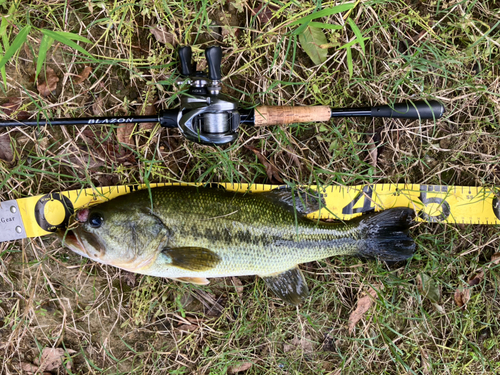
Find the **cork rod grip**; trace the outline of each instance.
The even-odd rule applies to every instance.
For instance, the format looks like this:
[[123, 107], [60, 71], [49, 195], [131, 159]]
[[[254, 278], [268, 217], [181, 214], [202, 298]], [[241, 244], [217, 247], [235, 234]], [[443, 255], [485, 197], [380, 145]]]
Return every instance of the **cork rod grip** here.
[[306, 107], [278, 106], [259, 106], [254, 109], [254, 120], [255, 126], [262, 126], [286, 124], [323, 121], [329, 121], [331, 116], [331, 111], [329, 106], [310, 106]]

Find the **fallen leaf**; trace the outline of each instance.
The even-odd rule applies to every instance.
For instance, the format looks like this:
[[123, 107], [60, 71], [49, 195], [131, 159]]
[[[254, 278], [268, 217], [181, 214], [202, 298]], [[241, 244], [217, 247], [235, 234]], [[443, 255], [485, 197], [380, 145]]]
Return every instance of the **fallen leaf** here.
[[157, 41], [163, 44], [167, 45], [167, 47], [174, 49], [178, 43], [177, 38], [174, 33], [169, 32], [165, 30], [163, 26], [160, 27], [156, 26], [151, 26], [150, 29], [151, 32]]
[[132, 287], [135, 285], [136, 281], [136, 274], [132, 272], [124, 271], [122, 271], [122, 277], [127, 285], [130, 287]]
[[46, 71], [44, 76], [41, 75], [39, 81], [37, 85], [37, 89], [42, 97], [47, 97], [53, 93], [56, 89], [59, 78], [56, 74], [52, 68], [48, 67], [47, 66]]
[[352, 334], [357, 323], [362, 319], [364, 315], [371, 307], [377, 295], [377, 291], [370, 287], [368, 294], [358, 300], [356, 309], [350, 314], [349, 318], [348, 329], [350, 334]]
[[1, 133], [0, 136], [0, 159], [10, 163], [11, 162], [12, 162], [14, 157], [13, 152], [11, 145], [10, 138], [8, 133]]
[[84, 136], [89, 147], [88, 151], [91, 155], [92, 158], [98, 158], [103, 161], [109, 161], [109, 160], [126, 165], [132, 165], [136, 163], [134, 153], [125, 148], [122, 144], [116, 142], [98, 129], [91, 129], [87, 128], [80, 133]]
[[314, 349], [311, 337], [309, 334], [305, 334], [305, 335], [299, 338], [300, 337], [294, 337], [288, 344], [284, 344], [283, 349], [285, 353], [293, 351], [298, 348], [302, 348], [303, 353], [311, 353], [315, 350]]
[[381, 128], [379, 128], [372, 134], [368, 140], [367, 145], [368, 154], [365, 160], [367, 162], [374, 167], [377, 167], [378, 157], [382, 150], [381, 149]]
[[304, 165], [300, 162], [299, 158], [293, 146], [291, 145], [290, 145], [286, 147], [286, 149], [292, 160], [296, 166], [299, 171], [303, 169]]
[[275, 11], [280, 10], [278, 9], [280, 8], [275, 5], [271, 4], [266, 4], [260, 3], [258, 6], [252, 9], [251, 10], [253, 16], [257, 16], [257, 18], [261, 23], [263, 25], [270, 21], [273, 16]]
[[244, 146], [251, 151], [258, 157], [258, 158], [262, 165], [263, 164], [266, 169], [266, 173], [272, 184], [280, 183], [284, 183], [277, 168], [273, 165], [264, 157], [260, 151], [252, 146], [246, 145]]
[[368, 141], [367, 147], [368, 151], [368, 157], [364, 160], [369, 162], [373, 167], [377, 167], [378, 152], [377, 147], [374, 140], [372, 136]]
[[232, 276], [231, 279], [235, 288], [236, 291], [239, 296], [241, 297], [243, 293], [244, 287], [243, 289], [243, 285], [240, 279], [234, 276]]
[[430, 374], [431, 372], [431, 366], [429, 362], [429, 355], [424, 351], [422, 347], [420, 347], [421, 358], [422, 368], [422, 373], [425, 375]]
[[474, 286], [477, 285], [483, 280], [484, 276], [484, 272], [480, 269], [474, 275], [474, 276], [469, 279], [468, 283], [470, 286]]
[[175, 328], [179, 331], [192, 332], [199, 328], [197, 325], [191, 324], [185, 324]]
[[118, 125], [117, 130], [117, 138], [120, 143], [128, 145], [133, 145], [132, 135], [135, 125], [134, 123], [122, 123]]
[[470, 290], [467, 288], [460, 287], [456, 289], [454, 296], [455, 303], [456, 303], [458, 307], [463, 307], [467, 304], [470, 299]]
[[[75, 350], [58, 348], [44, 348], [41, 355], [41, 359], [36, 358], [34, 361], [35, 365], [29, 363], [23, 362], [20, 364], [22, 369], [25, 373], [32, 374], [50, 374], [50, 372], [58, 370], [63, 366], [63, 360], [67, 358], [66, 355], [67, 354], [71, 355], [77, 352]], [[71, 371], [72, 369], [72, 362], [70, 357], [65, 363], [66, 370]]]
[[105, 111], [104, 106], [104, 100], [102, 96], [98, 96], [95, 101], [92, 105], [92, 113], [96, 116], [101, 116], [103, 115]]
[[435, 281], [431, 277], [424, 273], [422, 273], [417, 275], [416, 280], [418, 289], [421, 293], [424, 298], [428, 298], [432, 303], [438, 304], [440, 300], [440, 291], [439, 287]]
[[236, 366], [232, 366], [228, 368], [228, 374], [235, 374], [237, 373], [246, 371], [252, 367], [253, 363], [249, 362], [245, 362]]
[[493, 263], [497, 265], [500, 264], [500, 253], [496, 253], [492, 255], [491, 260]]
[[22, 104], [22, 98], [18, 97], [9, 97], [9, 98], [8, 102], [1, 105], [0, 108], [5, 114], [6, 115], [12, 118], [20, 121], [25, 120], [29, 118], [29, 113], [25, 111], [18, 111]]
[[21, 370], [29, 374], [34, 374], [38, 371], [39, 367], [34, 365], [30, 363], [25, 362], [21, 362], [20, 364]]
[[302, 48], [307, 54], [311, 59], [316, 66], [326, 61], [328, 53], [328, 48], [321, 48], [322, 45], [326, 45], [328, 42], [324, 33], [320, 28], [313, 27], [307, 26], [301, 34], [299, 34], [299, 41]]
[[87, 79], [89, 75], [92, 71], [92, 68], [88, 66], [85, 66], [85, 67], [79, 75], [74, 79], [74, 83], [77, 84], [79, 84], [83, 82]]

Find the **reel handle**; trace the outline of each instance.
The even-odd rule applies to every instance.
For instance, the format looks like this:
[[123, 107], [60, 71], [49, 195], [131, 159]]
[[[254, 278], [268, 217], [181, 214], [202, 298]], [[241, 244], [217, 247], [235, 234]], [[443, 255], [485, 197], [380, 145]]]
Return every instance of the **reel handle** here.
[[213, 81], [220, 81], [222, 76], [221, 75], [222, 50], [222, 48], [218, 46], [213, 46], [205, 49], [205, 54], [208, 65], [208, 78]]
[[192, 67], [192, 50], [190, 46], [179, 47], [178, 52], [180, 63], [180, 72], [182, 76], [189, 77], [194, 75], [195, 73]]

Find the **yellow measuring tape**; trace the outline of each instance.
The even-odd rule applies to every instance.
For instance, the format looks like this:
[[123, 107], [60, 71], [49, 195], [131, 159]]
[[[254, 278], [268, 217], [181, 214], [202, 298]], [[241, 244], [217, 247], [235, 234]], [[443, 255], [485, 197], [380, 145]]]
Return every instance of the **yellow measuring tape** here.
[[[477, 224], [500, 224], [500, 204], [494, 189], [477, 187], [407, 184], [373, 184], [375, 185], [333, 186], [319, 189], [326, 206], [308, 216], [312, 218], [348, 220], [364, 212], [373, 210], [377, 211], [394, 207], [413, 207], [417, 213], [417, 220], [431, 222]], [[3, 237], [7, 240], [47, 235], [66, 225], [71, 215], [78, 209], [103, 202], [116, 197], [136, 190], [147, 189], [147, 185], [120, 185], [122, 186], [102, 187], [68, 191], [17, 199], [17, 208], [10, 207], [12, 212], [18, 209], [25, 230], [18, 237]], [[253, 192], [257, 193], [279, 188], [279, 185], [219, 183], [218, 185], [230, 191]], [[161, 183], [159, 184], [150, 184], [149, 188], [177, 185], [203, 185], [201, 184], [173, 183]], [[3, 211], [9, 213], [0, 215], [0, 221], [8, 223], [10, 211], [6, 207]], [[20, 229], [15, 227], [19, 233]]]

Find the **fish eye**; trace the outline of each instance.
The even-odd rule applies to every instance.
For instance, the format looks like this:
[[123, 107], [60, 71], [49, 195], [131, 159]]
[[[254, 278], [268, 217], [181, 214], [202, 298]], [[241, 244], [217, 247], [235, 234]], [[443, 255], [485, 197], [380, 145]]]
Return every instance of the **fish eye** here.
[[104, 220], [101, 214], [96, 212], [92, 212], [94, 213], [91, 213], [88, 219], [88, 221], [89, 225], [93, 228], [100, 228]]

